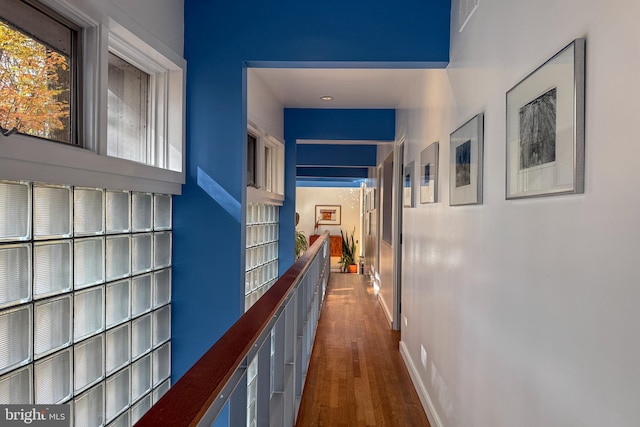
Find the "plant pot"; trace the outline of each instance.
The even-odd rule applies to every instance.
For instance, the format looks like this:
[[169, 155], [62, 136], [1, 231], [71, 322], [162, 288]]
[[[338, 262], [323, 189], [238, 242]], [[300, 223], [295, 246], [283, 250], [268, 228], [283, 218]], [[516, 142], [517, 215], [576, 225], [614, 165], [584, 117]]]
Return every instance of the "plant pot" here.
[[352, 264], [348, 266], [348, 272], [351, 273], [357, 273], [357, 269], [358, 269], [356, 264]]

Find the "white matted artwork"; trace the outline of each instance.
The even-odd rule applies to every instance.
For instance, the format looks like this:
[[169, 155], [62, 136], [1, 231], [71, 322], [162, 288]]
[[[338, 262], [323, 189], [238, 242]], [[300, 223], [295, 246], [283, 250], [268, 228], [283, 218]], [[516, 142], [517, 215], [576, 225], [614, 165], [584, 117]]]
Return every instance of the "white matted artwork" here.
[[341, 225], [341, 205], [315, 205], [316, 225]]
[[584, 189], [584, 111], [585, 39], [576, 39], [506, 93], [506, 143], [506, 198], [511, 199], [546, 195], [582, 193]]
[[414, 162], [411, 162], [405, 165], [404, 171], [403, 194], [403, 207], [414, 207], [413, 187], [414, 175]]
[[483, 125], [484, 117], [483, 113], [479, 113], [456, 130], [450, 136], [450, 176], [449, 189], [451, 206], [477, 204], [482, 204], [483, 147]]
[[420, 203], [436, 203], [438, 200], [438, 166], [439, 146], [439, 142], [434, 142], [424, 149], [420, 155]]

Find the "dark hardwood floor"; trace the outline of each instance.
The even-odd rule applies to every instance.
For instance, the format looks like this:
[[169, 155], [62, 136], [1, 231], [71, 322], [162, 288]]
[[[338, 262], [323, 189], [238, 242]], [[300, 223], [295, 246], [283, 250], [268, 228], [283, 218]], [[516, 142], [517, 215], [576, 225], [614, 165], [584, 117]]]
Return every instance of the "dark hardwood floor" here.
[[332, 273], [320, 319], [296, 426], [429, 426], [428, 420], [411, 381], [398, 349], [400, 334], [391, 330], [370, 284], [364, 275]]

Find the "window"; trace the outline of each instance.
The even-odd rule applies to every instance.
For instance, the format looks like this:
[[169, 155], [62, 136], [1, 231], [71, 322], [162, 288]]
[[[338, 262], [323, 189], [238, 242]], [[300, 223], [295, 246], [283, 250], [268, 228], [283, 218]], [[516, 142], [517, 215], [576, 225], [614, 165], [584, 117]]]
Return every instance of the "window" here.
[[272, 183], [273, 179], [273, 167], [272, 169], [273, 162], [273, 158], [272, 153], [274, 150], [269, 146], [265, 144], [265, 152], [264, 159], [265, 163], [264, 167], [265, 175], [265, 190], [270, 192], [273, 191], [273, 187]]
[[257, 184], [256, 180], [257, 172], [256, 165], [257, 161], [256, 157], [257, 151], [257, 138], [249, 133], [247, 136], [248, 145], [247, 154], [247, 186], [256, 187], [257, 189]]
[[0, 128], [0, 170], [4, 172], [3, 178], [30, 181], [48, 181], [96, 187], [110, 186], [132, 190], [179, 194], [185, 180], [184, 165], [185, 75], [186, 61], [153, 35], [136, 27], [129, 29], [116, 19], [122, 15], [111, 16], [111, 9], [97, 9], [89, 5], [100, 1], [81, 2], [61, 0], [0, 0]]
[[36, 3], [28, 3], [18, 0], [3, 0], [0, 4], [0, 126], [3, 133], [7, 135], [18, 133], [54, 141], [79, 145], [77, 128], [79, 121], [75, 114], [79, 109], [77, 103], [78, 96], [77, 77], [79, 59], [79, 33], [77, 28], [53, 12]]
[[111, 29], [109, 36], [107, 102], [107, 145], [101, 150], [107, 155], [181, 173], [183, 169], [183, 71], [176, 64], [120, 27]]
[[264, 203], [273, 203], [281, 205], [284, 199], [284, 144], [272, 136], [263, 131], [254, 124], [249, 123], [248, 129], [247, 170], [247, 194], [249, 202]]
[[149, 139], [147, 133], [148, 129], [149, 75], [136, 67], [113, 54], [109, 52], [108, 81], [108, 104], [107, 155], [144, 163], [148, 163], [151, 157]]

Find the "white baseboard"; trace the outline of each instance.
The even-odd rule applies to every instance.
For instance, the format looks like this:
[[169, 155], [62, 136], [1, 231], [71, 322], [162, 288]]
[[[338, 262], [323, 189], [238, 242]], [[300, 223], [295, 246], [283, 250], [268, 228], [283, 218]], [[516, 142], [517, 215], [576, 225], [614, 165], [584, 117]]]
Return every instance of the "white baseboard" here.
[[442, 424], [424, 384], [421, 379], [414, 363], [404, 342], [400, 341], [399, 346], [400, 352], [407, 368], [415, 388], [432, 427], [443, 427], [443, 424]]
[[388, 321], [391, 328], [393, 328], [393, 318], [391, 313], [384, 299], [381, 294], [378, 294], [378, 300]]

